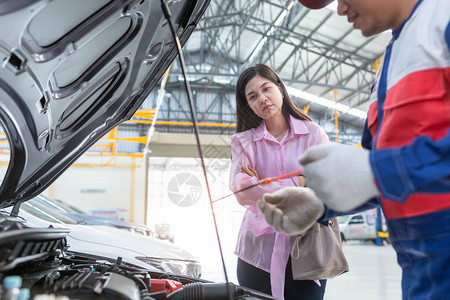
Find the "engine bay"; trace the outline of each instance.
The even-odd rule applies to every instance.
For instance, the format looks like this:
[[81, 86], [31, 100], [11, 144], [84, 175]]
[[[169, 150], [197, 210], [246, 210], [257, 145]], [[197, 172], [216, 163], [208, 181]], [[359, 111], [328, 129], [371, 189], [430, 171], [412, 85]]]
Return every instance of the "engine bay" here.
[[[261, 293], [229, 283], [213, 283], [206, 280], [160, 272], [155, 272], [124, 262], [120, 256], [114, 261], [81, 253], [75, 253], [68, 251], [68, 245], [66, 239], [69, 229], [49, 228], [44, 229], [28, 228], [21, 218], [0, 214], [0, 281], [4, 283], [6, 278], [16, 277], [21, 284], [17, 288], [29, 290], [30, 299], [43, 300], [57, 299], [61, 300], [80, 299], [191, 299], [275, 299]], [[2, 285], [2, 294], [6, 289]], [[7, 298], [2, 295], [1, 299]]]

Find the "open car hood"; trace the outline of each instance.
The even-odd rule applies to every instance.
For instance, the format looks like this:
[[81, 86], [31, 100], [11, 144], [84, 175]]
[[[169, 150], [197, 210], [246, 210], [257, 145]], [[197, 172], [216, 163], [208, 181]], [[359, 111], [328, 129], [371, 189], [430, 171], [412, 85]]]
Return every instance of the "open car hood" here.
[[[169, 26], [162, 12], [160, 0], [76, 0], [39, 1], [23, 0], [0, 1], [0, 59], [3, 63], [0, 69], [0, 120], [8, 137], [11, 153], [10, 163], [0, 190], [0, 207], [6, 207], [38, 195], [95, 142], [120, 123], [130, 118], [158, 82], [177, 54]], [[186, 42], [207, 7], [209, 0], [167, 0], [172, 16], [172, 21], [182, 44]]]

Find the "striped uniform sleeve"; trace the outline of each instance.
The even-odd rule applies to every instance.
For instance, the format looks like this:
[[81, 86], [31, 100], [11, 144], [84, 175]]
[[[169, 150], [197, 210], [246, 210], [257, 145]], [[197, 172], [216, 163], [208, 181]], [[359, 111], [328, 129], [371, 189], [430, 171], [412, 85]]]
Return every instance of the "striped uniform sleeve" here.
[[429, 137], [425, 136], [418, 137], [408, 146], [371, 151], [370, 156], [370, 162], [376, 180], [383, 196], [395, 201], [404, 202], [408, 196], [414, 193], [446, 193], [450, 192], [450, 128], [446, 136], [438, 140], [434, 140]]

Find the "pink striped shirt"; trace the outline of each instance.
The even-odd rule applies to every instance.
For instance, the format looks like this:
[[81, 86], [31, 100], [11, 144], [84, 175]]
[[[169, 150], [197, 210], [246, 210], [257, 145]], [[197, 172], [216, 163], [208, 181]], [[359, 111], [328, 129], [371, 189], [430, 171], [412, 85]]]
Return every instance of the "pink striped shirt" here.
[[[298, 157], [306, 151], [311, 146], [328, 143], [328, 136], [315, 122], [298, 120], [290, 116], [290, 130], [279, 142], [267, 131], [264, 120], [257, 128], [234, 134], [231, 138], [232, 160], [230, 175], [230, 190], [235, 191], [257, 182], [256, 177], [252, 177], [240, 172], [240, 168], [250, 166], [256, 169], [261, 179], [268, 177], [276, 177], [294, 171], [301, 170], [302, 166], [298, 162]], [[264, 193], [270, 193], [288, 186], [298, 186], [298, 177], [294, 177], [276, 181], [270, 184], [253, 188], [235, 195], [238, 202], [247, 208], [243, 220], [238, 237], [235, 253], [242, 260], [271, 274], [271, 281], [272, 295], [282, 300], [284, 292], [285, 271], [291, 248], [291, 236], [275, 232], [266, 222], [256, 206], [257, 201], [261, 199]]]

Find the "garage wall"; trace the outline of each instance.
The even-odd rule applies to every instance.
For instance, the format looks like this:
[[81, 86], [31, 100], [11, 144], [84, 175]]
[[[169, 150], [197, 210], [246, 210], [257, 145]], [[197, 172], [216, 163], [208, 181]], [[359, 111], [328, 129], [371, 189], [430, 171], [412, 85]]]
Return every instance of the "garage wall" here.
[[[56, 181], [45, 190], [42, 194], [65, 201], [74, 205], [89, 213], [92, 210], [120, 210], [120, 217], [126, 220], [130, 220], [130, 199], [134, 199], [135, 213], [140, 212], [142, 216], [133, 215], [134, 219], [138, 218], [143, 222], [143, 198], [144, 193], [143, 188], [144, 184], [143, 171], [139, 164], [136, 168], [133, 168], [129, 158], [126, 164], [122, 162], [115, 164], [115, 167], [71, 167], [64, 172]], [[0, 164], [0, 180], [2, 180], [7, 170], [7, 163]]]
[[128, 219], [128, 215], [130, 202], [131, 183], [130, 176], [132, 169], [128, 168], [92, 167], [93, 168], [81, 167], [71, 167], [54, 182], [43, 194], [66, 201], [73, 204], [87, 212], [94, 210], [120, 210], [120, 216], [125, 219]]

